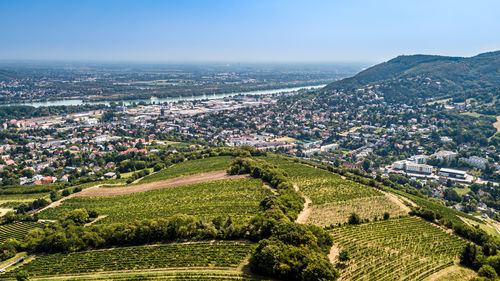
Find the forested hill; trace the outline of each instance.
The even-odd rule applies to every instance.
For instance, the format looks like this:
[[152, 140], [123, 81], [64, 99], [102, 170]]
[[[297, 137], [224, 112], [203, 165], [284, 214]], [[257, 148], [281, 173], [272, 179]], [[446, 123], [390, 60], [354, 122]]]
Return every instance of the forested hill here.
[[428, 55], [422, 55], [400, 56], [388, 61], [369, 68], [352, 77], [329, 84], [325, 89], [350, 90], [376, 85], [383, 94], [386, 100], [397, 102], [405, 102], [420, 98], [458, 97], [468, 95], [478, 94], [491, 92], [498, 96], [500, 81], [500, 51], [496, 51], [465, 58]]

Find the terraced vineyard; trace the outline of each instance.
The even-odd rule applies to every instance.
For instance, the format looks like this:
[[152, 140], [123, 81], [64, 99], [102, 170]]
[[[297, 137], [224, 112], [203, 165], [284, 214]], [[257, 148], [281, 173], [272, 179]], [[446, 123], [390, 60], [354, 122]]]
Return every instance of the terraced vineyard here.
[[376, 216], [380, 219], [385, 212], [389, 212], [391, 216], [398, 216], [407, 214], [407, 212], [382, 193], [375, 188], [345, 179], [338, 175], [327, 171], [298, 163], [270, 156], [265, 159], [275, 164], [286, 171], [292, 179], [299, 187], [302, 192], [312, 200], [311, 213], [308, 218], [307, 222], [323, 226], [346, 222], [349, 216], [352, 212], [356, 212], [362, 218], [371, 220]]
[[38, 227], [43, 227], [44, 223], [34, 222], [16, 222], [11, 224], [1, 225], [0, 228], [0, 243], [9, 238], [14, 238], [18, 240], [22, 240], [30, 230], [35, 228]]
[[320, 169], [315, 168], [305, 165], [285, 160], [281, 160], [276, 158], [269, 157], [265, 159], [277, 165], [281, 168], [285, 170], [295, 183], [299, 185], [301, 191], [311, 199], [314, 204], [322, 204], [348, 200], [357, 198], [384, 195], [373, 188], [350, 180], [342, 179], [339, 175]]
[[158, 172], [145, 177], [138, 182], [140, 183], [147, 183], [167, 179], [183, 176], [201, 173], [227, 169], [233, 160], [233, 157], [229, 156], [219, 156], [217, 157], [212, 157], [206, 158], [187, 161], [176, 164]]
[[16, 271], [25, 270], [32, 276], [57, 276], [61, 275], [130, 270], [147, 270], [163, 268], [237, 268], [250, 254], [252, 245], [245, 242], [225, 242], [221, 241], [212, 243], [206, 242], [183, 244], [169, 244], [154, 246], [147, 246], [120, 248], [70, 253], [66, 254], [62, 253], [38, 256], [33, 260], [10, 272], [0, 277], [5, 278], [15, 276]]
[[451, 266], [466, 242], [456, 236], [447, 233], [442, 229], [415, 217], [405, 217], [397, 219], [393, 219], [352, 226], [347, 226], [336, 228], [331, 231], [334, 240], [341, 249], [347, 249], [351, 256], [351, 260], [346, 268], [341, 271], [341, 280], [420, 280], [444, 268]]
[[51, 219], [61, 219], [71, 210], [79, 208], [85, 208], [97, 211], [99, 215], [106, 215], [107, 217], [95, 223], [105, 223], [124, 222], [136, 220], [164, 218], [176, 214], [183, 214], [194, 215], [201, 218], [213, 218], [221, 215], [226, 216], [230, 215], [236, 223], [246, 221], [258, 211], [260, 202], [267, 196], [271, 194], [271, 191], [263, 187], [262, 181], [258, 179], [245, 178], [241, 179], [222, 180], [174, 187], [112, 197], [74, 197], [64, 201], [59, 206], [40, 212], [40, 218]]

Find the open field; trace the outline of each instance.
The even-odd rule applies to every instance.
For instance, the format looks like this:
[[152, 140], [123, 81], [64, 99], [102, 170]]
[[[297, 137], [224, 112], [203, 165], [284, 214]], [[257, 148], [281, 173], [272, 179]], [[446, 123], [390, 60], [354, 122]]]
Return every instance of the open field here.
[[260, 202], [267, 196], [272, 194], [270, 190], [263, 187], [262, 181], [258, 179], [242, 178], [241, 179], [221, 180], [174, 187], [111, 197], [73, 197], [62, 202], [59, 206], [45, 210], [39, 213], [40, 218], [49, 219], [62, 219], [71, 209], [84, 208], [97, 211], [100, 216], [108, 216], [100, 220], [95, 224], [134, 221], [132, 220], [153, 219], [168, 217], [177, 214], [185, 214], [192, 215], [202, 218], [211, 218], [219, 216], [230, 216], [236, 221], [246, 221], [258, 211]]
[[9, 238], [14, 238], [18, 240], [22, 240], [24, 237], [31, 229], [39, 227], [43, 227], [44, 223], [34, 222], [16, 222], [11, 224], [1, 225], [0, 228], [0, 243]]
[[375, 216], [379, 219], [383, 218], [383, 213], [388, 212], [392, 218], [394, 217], [408, 214], [407, 212], [392, 201], [387, 196], [384, 195], [380, 196], [376, 196], [366, 197], [333, 203], [327, 203], [319, 205], [313, 205], [309, 219], [307, 222], [321, 226], [327, 226], [334, 224], [347, 222], [349, 215], [354, 212], [358, 214], [363, 219], [368, 219], [373, 220]]
[[246, 175], [235, 175], [231, 176], [227, 174], [225, 170], [217, 171], [178, 177], [160, 181], [135, 185], [130, 185], [122, 187], [109, 187], [105, 188], [101, 187], [86, 189], [74, 195], [76, 196], [113, 196], [144, 192], [152, 190], [174, 187], [179, 186], [227, 179], [235, 179], [247, 177]]
[[78, 252], [40, 255], [33, 260], [0, 277], [11, 277], [17, 272], [23, 270], [29, 272], [31, 276], [58, 276], [70, 274], [122, 271], [139, 271], [170, 268], [175, 269], [189, 268], [202, 269], [237, 269], [250, 254], [252, 245], [247, 242], [239, 242], [220, 241], [216, 242], [180, 243], [147, 246], [142, 246]]
[[352, 225], [336, 228], [330, 231], [339, 249], [347, 249], [352, 258], [341, 272], [341, 280], [421, 280], [443, 269], [453, 265], [456, 258], [466, 242], [454, 235], [446, 233], [443, 229], [415, 217], [405, 217], [357, 225]]
[[212, 157], [200, 159], [186, 161], [171, 166], [156, 173], [149, 175], [145, 177], [139, 181], [140, 184], [153, 182], [177, 177], [196, 174], [227, 169], [233, 160], [233, 157], [229, 156], [220, 156], [218, 157]]

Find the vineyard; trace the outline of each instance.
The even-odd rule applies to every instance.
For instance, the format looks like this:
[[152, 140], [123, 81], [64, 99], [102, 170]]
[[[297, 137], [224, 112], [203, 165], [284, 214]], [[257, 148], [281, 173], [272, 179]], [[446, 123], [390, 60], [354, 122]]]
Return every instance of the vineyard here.
[[21, 270], [29, 272], [31, 276], [57, 276], [61, 275], [130, 270], [146, 270], [166, 268], [237, 268], [250, 254], [252, 245], [245, 242], [206, 242], [183, 244], [168, 244], [153, 246], [147, 246], [120, 248], [80, 252], [51, 254], [38, 256], [33, 260], [0, 277], [11, 277]]
[[294, 183], [298, 184], [300, 190], [312, 200], [314, 204], [319, 204], [330, 203], [364, 197], [379, 196], [383, 194], [371, 187], [352, 181], [346, 179], [342, 179], [339, 175], [320, 169], [315, 168], [305, 165], [275, 158], [269, 157], [266, 160], [278, 166], [282, 169], [286, 171]]
[[234, 159], [230, 156], [220, 156], [218, 157], [213, 157], [194, 160], [187, 161], [176, 164], [158, 172], [145, 177], [138, 182], [141, 183], [146, 183], [183, 176], [207, 172], [215, 171], [220, 170], [224, 170], [229, 167], [229, 166]]
[[308, 221], [310, 223], [321, 226], [327, 226], [334, 224], [347, 222], [347, 219], [351, 213], [355, 212], [363, 219], [368, 219], [373, 220], [375, 216], [379, 219], [383, 218], [383, 213], [388, 212], [391, 217], [395, 217], [408, 214], [386, 196], [382, 195], [383, 196], [376, 196], [366, 197], [333, 203], [327, 203], [319, 205], [313, 205], [311, 209], [311, 214]]
[[[120, 280], [124, 281], [165, 280], [175, 280], [177, 281], [188, 280], [192, 281], [197, 280], [222, 281], [250, 281], [273, 280], [260, 276], [256, 276], [245, 274], [241, 270], [229, 269], [224, 270], [212, 269], [204, 269], [200, 270], [196, 269], [192, 269], [174, 270], [171, 269], [167, 270], [156, 270], [144, 273], [138, 272], [110, 273], [102, 273], [87, 275], [68, 276], [65, 278], [60, 276], [55, 279], [60, 281], [69, 280], [87, 281]], [[36, 280], [55, 280], [53, 279], [41, 278]]]
[[106, 215], [107, 217], [95, 223], [105, 223], [124, 222], [136, 220], [164, 218], [177, 214], [185, 214], [192, 215], [202, 218], [211, 218], [219, 216], [231, 216], [236, 223], [246, 221], [258, 211], [260, 202], [267, 196], [271, 194], [270, 190], [263, 188], [262, 180], [244, 178], [240, 179], [222, 180], [174, 187], [112, 197], [74, 197], [64, 201], [57, 207], [48, 209], [40, 213], [40, 218], [49, 219], [61, 219], [72, 209], [85, 208], [97, 211], [99, 215]]
[[311, 212], [306, 222], [324, 226], [346, 222], [348, 217], [352, 212], [356, 212], [361, 218], [373, 220], [376, 215], [380, 219], [386, 211], [392, 216], [399, 216], [408, 213], [389, 198], [379, 191], [372, 187], [365, 185], [343, 178], [339, 175], [320, 169], [294, 162], [280, 159], [270, 156], [265, 159], [275, 164], [286, 171], [292, 179], [299, 187], [301, 191], [312, 200]]
[[340, 249], [347, 249], [352, 257], [346, 268], [341, 271], [341, 280], [421, 280], [438, 271], [454, 264], [454, 261], [465, 244], [463, 240], [453, 235], [447, 233], [441, 228], [414, 217], [404, 217], [397, 219], [393, 219], [352, 226], [347, 226], [336, 228], [331, 231], [334, 240]]
[[0, 228], [0, 243], [9, 238], [14, 238], [18, 240], [22, 240], [27, 233], [32, 229], [39, 227], [43, 227], [44, 223], [32, 222], [16, 222], [11, 224], [1, 225]]

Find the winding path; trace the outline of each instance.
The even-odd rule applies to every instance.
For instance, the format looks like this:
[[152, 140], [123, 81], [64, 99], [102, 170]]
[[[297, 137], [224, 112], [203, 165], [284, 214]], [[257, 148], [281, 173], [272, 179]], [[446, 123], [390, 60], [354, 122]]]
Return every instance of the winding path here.
[[294, 187], [296, 191], [302, 195], [305, 200], [303, 209], [298, 215], [296, 222], [301, 224], [305, 224], [311, 212], [310, 204], [312, 203], [312, 200], [300, 191], [300, 190], [297, 184], [294, 184]]

